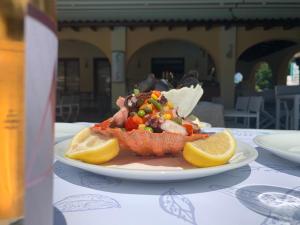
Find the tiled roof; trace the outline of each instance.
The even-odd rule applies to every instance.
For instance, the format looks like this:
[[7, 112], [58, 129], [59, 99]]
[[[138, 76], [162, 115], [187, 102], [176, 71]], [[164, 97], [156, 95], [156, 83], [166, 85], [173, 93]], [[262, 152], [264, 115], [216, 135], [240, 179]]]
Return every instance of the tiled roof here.
[[131, 21], [138, 20], [136, 21], [160, 20], [158, 21], [169, 20], [183, 21], [186, 20], [221, 20], [244, 19], [275, 19], [300, 18], [300, 0], [57, 0], [57, 7], [58, 17], [60, 21], [72, 21], [87, 20], [91, 21], [95, 20], [100, 21], [122, 21], [126, 20]]

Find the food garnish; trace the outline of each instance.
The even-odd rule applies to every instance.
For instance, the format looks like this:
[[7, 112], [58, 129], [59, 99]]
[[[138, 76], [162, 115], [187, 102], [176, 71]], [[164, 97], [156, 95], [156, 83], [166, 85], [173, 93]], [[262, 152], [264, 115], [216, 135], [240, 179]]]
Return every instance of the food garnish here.
[[234, 138], [229, 130], [225, 130], [222, 132], [220, 132], [213, 135], [204, 140], [199, 140], [192, 142], [187, 142], [184, 147], [183, 154], [184, 159], [195, 166], [200, 167], [208, 167], [221, 165], [226, 164], [233, 155], [234, 155], [236, 147], [236, 142]]
[[109, 138], [98, 135], [92, 132], [91, 128], [85, 128], [75, 135], [66, 154], [67, 157], [78, 160], [88, 163], [93, 164], [100, 164], [109, 161], [118, 155], [119, 151], [119, 146], [118, 142], [116, 138]]
[[162, 92], [162, 93], [165, 97], [169, 101], [173, 104], [175, 108], [178, 108], [178, 115], [184, 118], [186, 118], [192, 111], [195, 107], [199, 101], [203, 94], [203, 90], [201, 86], [199, 85], [198, 85], [194, 87], [186, 87], [179, 89], [170, 89], [172, 90], [166, 92]]

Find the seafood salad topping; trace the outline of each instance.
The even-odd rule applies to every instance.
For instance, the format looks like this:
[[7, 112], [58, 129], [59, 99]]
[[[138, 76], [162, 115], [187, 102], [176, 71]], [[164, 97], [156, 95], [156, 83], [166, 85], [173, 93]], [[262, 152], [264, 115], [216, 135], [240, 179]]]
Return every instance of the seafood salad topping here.
[[[127, 149], [134, 152], [139, 155], [145, 156], [149, 155], [162, 156], [169, 153], [174, 154], [181, 152], [186, 142], [207, 138], [208, 134], [202, 134], [198, 125], [189, 120], [179, 116], [180, 102], [170, 101], [164, 96], [170, 93], [164, 93], [155, 90], [150, 92], [145, 92], [141, 93], [137, 90], [134, 90], [133, 94], [126, 97], [119, 97], [116, 103], [120, 109], [115, 115], [105, 121], [95, 125], [92, 129], [94, 133], [102, 135], [106, 137], [117, 138], [119, 144], [122, 149]], [[177, 98], [173, 97], [183, 92], [179, 90], [170, 94], [175, 100], [183, 98]], [[189, 111], [188, 107], [193, 107], [192, 104], [186, 104], [187, 106], [185, 111]], [[188, 89], [194, 92], [198, 89]]]
[[121, 109], [111, 118], [110, 125], [111, 128], [121, 128], [127, 131], [131, 131], [137, 129], [157, 133], [167, 132], [180, 134], [182, 135], [189, 136], [195, 133], [199, 133], [200, 129], [198, 125], [193, 123], [193, 122], [183, 118], [178, 115], [178, 108], [174, 107], [174, 104], [166, 98], [162, 92], [154, 90], [150, 92], [144, 93], [140, 93], [139, 90], [135, 89], [133, 94], [130, 95], [125, 98], [121, 97], [117, 100], [117, 104]]

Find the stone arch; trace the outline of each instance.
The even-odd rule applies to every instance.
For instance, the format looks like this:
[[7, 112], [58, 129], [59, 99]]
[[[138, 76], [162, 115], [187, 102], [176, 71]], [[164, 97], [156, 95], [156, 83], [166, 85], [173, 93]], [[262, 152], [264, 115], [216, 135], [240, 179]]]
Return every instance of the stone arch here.
[[263, 28], [259, 29], [254, 29], [249, 31], [243, 28], [239, 28], [237, 34], [237, 59], [243, 52], [251, 47], [263, 42], [265, 42], [277, 40], [284, 40], [293, 42], [298, 43], [300, 43], [300, 37], [299, 39], [300, 31], [299, 29], [297, 29], [286, 30], [279, 28], [274, 28], [270, 30], [263, 30]]
[[58, 34], [59, 40], [62, 41], [68, 41], [72, 40], [75, 41], [79, 41], [90, 44], [94, 46], [100, 50], [109, 60], [111, 63], [111, 51], [112, 53], [111, 46], [111, 33], [110, 29], [102, 29], [96, 32], [93, 31], [87, 28], [82, 28], [81, 30], [77, 32], [72, 30], [73, 29], [64, 29], [60, 32]]
[[88, 45], [92, 46], [97, 49], [102, 53], [105, 58], [109, 59], [110, 63], [111, 61], [111, 55], [109, 51], [109, 53], [105, 51], [105, 49], [101, 46], [100, 46], [97, 44], [93, 43], [93, 42], [83, 38], [82, 39], [80, 38], [60, 38], [59, 40], [59, 44], [65, 42], [72, 41], [70, 42], [75, 42], [84, 43]]
[[167, 41], [174, 41], [183, 42], [195, 45], [196, 46], [201, 49], [202, 49], [208, 53], [213, 60], [214, 61], [216, 61], [217, 57], [217, 55], [210, 49], [205, 46], [205, 44], [202, 45], [196, 42], [183, 38], [167, 38], [161, 37], [163, 38], [158, 38], [154, 40], [153, 40], [143, 43], [143, 45], [135, 48], [135, 49], [127, 54], [127, 62], [131, 62], [130, 61], [135, 54], [142, 49], [147, 46], [153, 44], [160, 42]]
[[[150, 61], [152, 57], [182, 57], [185, 61], [184, 72], [188, 72], [190, 70], [198, 70], [199, 74], [199, 78], [206, 79], [209, 70], [213, 67], [214, 69], [214, 75], [216, 75], [216, 63], [213, 58], [210, 54], [206, 49], [201, 47], [193, 42], [185, 40], [179, 39], [169, 38], [150, 42], [137, 49], [128, 59], [127, 64], [127, 78], [132, 78], [130, 77], [140, 75], [145, 76], [138, 80], [136, 82], [144, 79], [151, 70], [151, 65]], [[138, 72], [138, 67], [141, 67], [140, 72]], [[191, 60], [186, 56], [190, 55], [190, 59]], [[207, 60], [205, 62], [201, 59]], [[141, 61], [146, 60], [143, 62]], [[143, 57], [140, 56], [143, 55]]]
[[[76, 79], [76, 83], [79, 83], [79, 94], [88, 97], [90, 102], [92, 100], [94, 105], [100, 105], [99, 111], [105, 113], [110, 110], [111, 82], [111, 67], [109, 59], [103, 51], [93, 44], [88, 41], [84, 41], [76, 39], [60, 39], [59, 42], [59, 54], [60, 62], [59, 66], [64, 67], [64, 70], [60, 70], [58, 76], [60, 77], [64, 84], [66, 84], [67, 76], [70, 77], [65, 69], [68, 64], [67, 61], [70, 60], [77, 61], [79, 77]], [[103, 103], [99, 104], [95, 104], [100, 101]], [[62, 95], [64, 95], [64, 91], [62, 91]], [[92, 105], [92, 101], [88, 104]], [[109, 100], [104, 101], [105, 98]]]
[[266, 38], [264, 39], [258, 40], [252, 43], [249, 43], [249, 44], [242, 47], [243, 48], [238, 48], [237, 54], [237, 58], [238, 58], [246, 51], [254, 46], [258, 45], [262, 43], [265, 43], [275, 41], [284, 41], [291, 42], [295, 43], [295, 44], [299, 42], [300, 44], [300, 40], [298, 41], [292, 38], [287, 38], [283, 39], [279, 38]]
[[[259, 63], [263, 61], [267, 62], [271, 68], [273, 73], [274, 84], [281, 84], [284, 76], [286, 76], [285, 71], [287, 67], [290, 58], [286, 56], [291, 54], [290, 52], [297, 46], [297, 42], [288, 40], [277, 39], [273, 39], [268, 41], [260, 42], [252, 46], [251, 46], [239, 55], [237, 62], [237, 70], [241, 70], [241, 71], [245, 76], [246, 86], [251, 89], [254, 84], [254, 76], [255, 66]], [[269, 46], [282, 46], [273, 52], [274, 48]]]
[[184, 27], [170, 30], [166, 27], [157, 28], [153, 30], [147, 28], [143, 28], [132, 30], [127, 30], [127, 48], [126, 52], [127, 62], [130, 61], [131, 57], [140, 49], [145, 46], [154, 42], [166, 40], [173, 40], [184, 41], [192, 43], [209, 53], [209, 54], [217, 65], [218, 65], [219, 56], [220, 54], [218, 46], [219, 46], [219, 37], [220, 29], [212, 29], [209, 31], [205, 30], [205, 28], [195, 28], [191, 30], [188, 30]]
[[276, 38], [277, 39], [268, 39], [254, 43], [254, 44], [247, 47], [248, 48], [243, 49], [243, 51], [239, 52], [238, 51], [237, 58], [238, 60], [243, 57], [243, 55], [247, 53], [247, 51], [248, 51], [257, 46], [269, 43], [274, 43], [278, 42], [277, 43], [281, 42], [290, 43], [292, 47], [292, 44], [297, 44], [297, 42], [293, 40], [284, 39], [280, 39]]

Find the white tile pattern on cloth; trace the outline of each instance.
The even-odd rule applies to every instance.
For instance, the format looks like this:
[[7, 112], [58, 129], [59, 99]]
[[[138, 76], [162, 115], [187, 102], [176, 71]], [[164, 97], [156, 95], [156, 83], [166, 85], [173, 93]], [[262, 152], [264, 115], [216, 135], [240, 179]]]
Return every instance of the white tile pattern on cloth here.
[[[55, 225], [75, 225], [94, 224], [117, 225], [163, 225], [167, 224], [178, 225], [230, 225], [234, 224], [253, 225], [290, 224], [300, 224], [300, 165], [282, 159], [258, 147], [259, 155], [256, 161], [247, 166], [218, 175], [189, 181], [166, 183], [147, 183], [117, 179], [93, 174], [82, 170], [65, 165], [57, 161], [54, 164], [54, 202], [55, 212], [59, 215], [55, 221]], [[240, 140], [255, 146], [252, 140], [257, 135], [272, 133], [277, 131], [266, 130], [232, 129], [234, 136]], [[211, 128], [206, 131], [218, 131], [222, 128]], [[272, 205], [279, 206], [275, 209]], [[265, 203], [271, 202], [271, 206]]]

